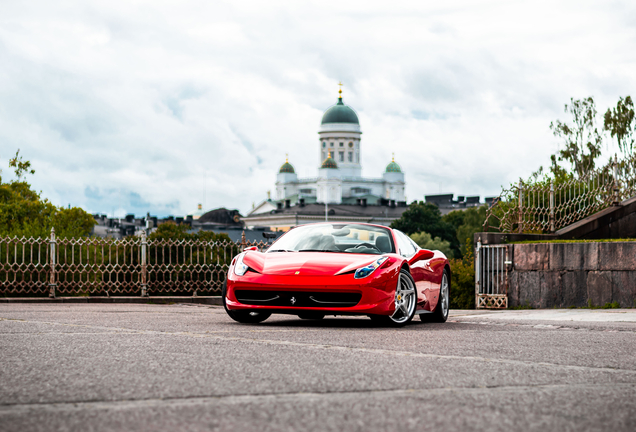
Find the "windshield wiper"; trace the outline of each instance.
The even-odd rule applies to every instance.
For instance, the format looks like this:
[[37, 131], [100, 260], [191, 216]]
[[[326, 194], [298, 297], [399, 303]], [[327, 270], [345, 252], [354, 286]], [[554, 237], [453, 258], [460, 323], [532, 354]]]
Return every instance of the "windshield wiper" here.
[[273, 250], [269, 250], [268, 252], [295, 252], [297, 251], [282, 249], [277, 249]]
[[330, 250], [312, 249], [301, 249], [303, 250], [299, 250], [299, 252], [326, 252], [335, 253], [339, 253], [342, 251], [338, 250]]

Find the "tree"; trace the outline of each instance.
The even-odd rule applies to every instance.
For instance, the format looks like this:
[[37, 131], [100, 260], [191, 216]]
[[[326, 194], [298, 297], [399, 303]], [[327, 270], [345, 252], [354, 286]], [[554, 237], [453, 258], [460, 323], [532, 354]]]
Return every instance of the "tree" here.
[[468, 208], [462, 212], [464, 213], [463, 224], [456, 230], [456, 235], [458, 242], [461, 246], [461, 250], [462, 256], [466, 256], [468, 249], [473, 250], [474, 246], [474, 234], [483, 231], [483, 225], [486, 219], [486, 214], [488, 209], [488, 205], [482, 205], [484, 206]]
[[92, 216], [80, 208], [73, 208], [67, 209], [55, 206], [46, 199], [42, 199], [38, 193], [31, 189], [25, 178], [25, 174], [35, 174], [29, 161], [23, 161], [18, 149], [14, 158], [9, 161], [9, 166], [14, 168], [17, 179], [7, 183], [3, 182], [0, 175], [0, 236], [6, 236], [45, 237], [49, 235], [52, 227], [54, 227], [58, 236], [63, 237], [77, 237], [89, 235], [95, 222]]
[[447, 223], [451, 225], [455, 231], [464, 223], [464, 219], [465, 213], [463, 210], [454, 210], [443, 216], [442, 215], [442, 220]]
[[437, 206], [419, 201], [421, 202], [413, 202], [400, 218], [392, 222], [391, 228], [397, 229], [408, 235], [424, 231], [435, 237], [448, 241], [453, 249], [458, 249], [458, 244], [453, 225], [442, 220], [441, 214]]
[[615, 108], [608, 108], [604, 116], [604, 130], [609, 132], [612, 138], [616, 137], [620, 151], [627, 155], [631, 154], [633, 150], [634, 141], [632, 137], [633, 135], [635, 115], [634, 105], [630, 96], [626, 96], [624, 100], [621, 96]]
[[23, 177], [25, 173], [31, 174], [35, 174], [35, 170], [31, 169], [31, 165], [30, 161], [23, 161], [22, 157], [19, 155], [20, 149], [18, 149], [14, 158], [10, 159], [9, 164], [10, 167], [14, 168], [15, 174], [18, 180], [18, 182], [22, 181], [22, 177]]
[[410, 236], [413, 241], [418, 244], [421, 248], [431, 250], [438, 250], [445, 254], [449, 259], [454, 257], [453, 251], [452, 251], [450, 246], [450, 242], [442, 240], [438, 237], [432, 238], [432, 236], [424, 231], [419, 233], [415, 233]]
[[552, 166], [553, 174], [562, 173], [563, 169], [557, 162], [564, 161], [571, 163], [579, 179], [595, 168], [595, 160], [601, 155], [602, 135], [596, 127], [596, 117], [597, 113], [594, 100], [591, 96], [580, 100], [571, 99], [571, 104], [565, 104], [565, 112], [571, 113], [572, 119], [570, 123], [565, 123], [558, 120], [551, 122], [550, 127], [554, 135], [563, 139], [565, 147], [552, 157]]

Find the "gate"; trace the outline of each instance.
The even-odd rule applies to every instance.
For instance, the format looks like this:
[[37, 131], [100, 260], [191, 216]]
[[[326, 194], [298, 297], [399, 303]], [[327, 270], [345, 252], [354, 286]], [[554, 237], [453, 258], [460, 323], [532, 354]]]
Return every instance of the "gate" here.
[[508, 289], [507, 264], [509, 264], [508, 249], [506, 245], [482, 245], [478, 241], [475, 254], [475, 283], [476, 305], [476, 309], [504, 309], [508, 307]]

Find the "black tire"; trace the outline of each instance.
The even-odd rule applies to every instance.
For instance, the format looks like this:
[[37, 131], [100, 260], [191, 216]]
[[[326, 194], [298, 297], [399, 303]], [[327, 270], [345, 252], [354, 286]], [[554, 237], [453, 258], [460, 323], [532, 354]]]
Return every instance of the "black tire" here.
[[[439, 295], [438, 302], [434, 311], [430, 314], [424, 314], [420, 315], [422, 321], [430, 322], [445, 323], [449, 316], [450, 290], [450, 275], [448, 269], [445, 269], [442, 278]], [[444, 293], [444, 284], [446, 284], [446, 289]]]
[[396, 317], [397, 310], [392, 316], [376, 315], [369, 315], [369, 317], [376, 324], [384, 326], [398, 328], [406, 325], [411, 322], [415, 314], [417, 299], [417, 293], [414, 280], [408, 271], [401, 269], [396, 289], [396, 302], [401, 299], [397, 298], [398, 294], [398, 290], [403, 284], [409, 287], [413, 290], [412, 296], [409, 300], [410, 302], [406, 308], [408, 309], [406, 314]]
[[320, 320], [324, 318], [326, 314], [321, 313], [309, 312], [299, 313], [298, 316], [299, 318], [305, 320]]
[[259, 323], [264, 321], [272, 315], [268, 312], [263, 312], [244, 310], [228, 310], [226, 303], [226, 291], [227, 287], [225, 281], [222, 288], [222, 302], [225, 310], [228, 315], [234, 320], [240, 323], [251, 324]]

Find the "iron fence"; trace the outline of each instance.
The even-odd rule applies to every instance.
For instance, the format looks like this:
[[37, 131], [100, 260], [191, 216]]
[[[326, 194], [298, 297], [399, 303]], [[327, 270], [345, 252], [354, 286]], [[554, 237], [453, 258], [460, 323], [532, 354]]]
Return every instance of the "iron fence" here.
[[636, 195], [636, 154], [619, 162], [615, 157], [611, 164], [593, 171], [581, 178], [557, 182], [549, 180], [529, 185], [520, 180], [518, 184], [504, 190], [493, 202], [487, 213], [486, 221], [484, 223], [484, 231], [497, 231], [505, 233], [552, 233], [610, 206], [617, 206], [621, 201]]
[[476, 308], [505, 309], [508, 305], [508, 266], [510, 263], [508, 253], [508, 247], [505, 245], [483, 245], [478, 241], [475, 251], [475, 270]]
[[94, 237], [78, 238], [57, 238], [53, 229], [49, 238], [0, 237], [0, 296], [43, 296], [138, 295], [212, 295], [219, 294], [232, 258], [245, 248], [254, 246], [262, 251], [271, 244], [265, 241], [246, 241], [244, 233], [240, 242], [224, 241], [148, 239], [143, 231], [140, 235], [117, 240]]

